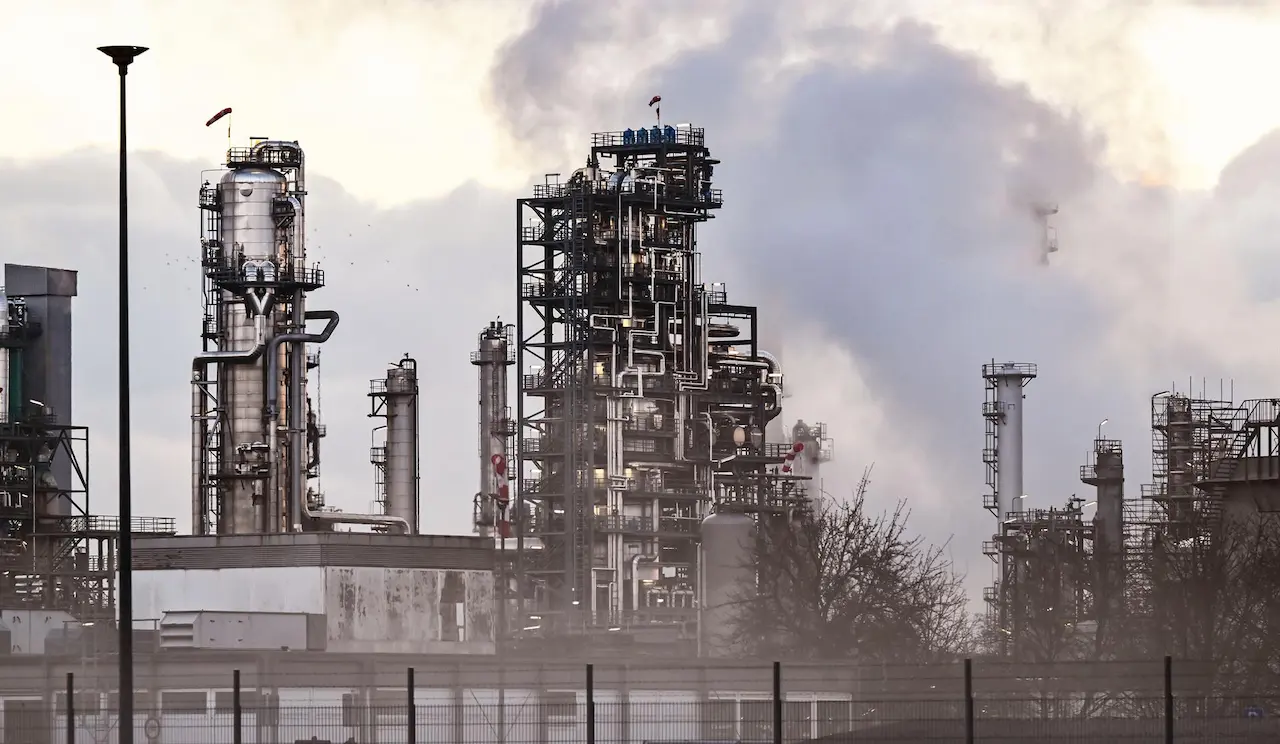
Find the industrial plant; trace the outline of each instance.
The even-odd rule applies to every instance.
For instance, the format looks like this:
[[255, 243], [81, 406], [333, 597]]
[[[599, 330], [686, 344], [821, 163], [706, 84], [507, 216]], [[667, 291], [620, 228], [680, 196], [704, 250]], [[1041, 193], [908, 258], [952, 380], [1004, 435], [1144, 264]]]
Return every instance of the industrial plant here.
[[[771, 442], [765, 432], [780, 432], [784, 377], [776, 357], [760, 347], [757, 307], [731, 301], [724, 285], [703, 281], [697, 232], [724, 203], [712, 180], [715, 164], [700, 127], [667, 125], [593, 135], [586, 166], [562, 181], [554, 175], [517, 203], [518, 317], [484, 326], [471, 357], [478, 379], [479, 476], [472, 537], [420, 535], [419, 366], [409, 354], [370, 384], [370, 417], [381, 419], [371, 448], [377, 513], [355, 514], [328, 506], [318, 480], [326, 452], [316, 389], [324, 346], [342, 338], [339, 312], [314, 303], [326, 272], [307, 256], [305, 157], [297, 142], [262, 139], [228, 150], [223, 176], [199, 188], [203, 318], [191, 375], [191, 534], [178, 536], [174, 519], [140, 519], [135, 527], [136, 617], [153, 619], [160, 648], [200, 647], [200, 613], [275, 614], [268, 648], [474, 654], [624, 643], [665, 656], [726, 653], [703, 625], [723, 630], [729, 586], [740, 583], [758, 522], [785, 523], [807, 510], [818, 465], [832, 455], [824, 424], [798, 424]], [[54, 641], [114, 615], [113, 533], [110, 518], [88, 517], [83, 448], [88, 434], [70, 424], [70, 328], [75, 272], [9, 266], [5, 402], [11, 521], [6, 523], [2, 605], [66, 611]], [[22, 653], [43, 649], [43, 635]]]
[[1059, 508], [1035, 509], [1025, 507], [1023, 487], [1023, 425], [1028, 385], [1039, 375], [1035, 364], [992, 362], [981, 367], [987, 393], [982, 411], [987, 427], [983, 456], [990, 490], [983, 505], [997, 517], [996, 532], [982, 547], [996, 564], [996, 582], [984, 592], [1000, 655], [1036, 661], [1070, 660], [1106, 645], [1116, 648], [1121, 620], [1149, 619], [1153, 611], [1149, 569], [1155, 556], [1166, 562], [1179, 553], [1199, 552], [1199, 561], [1213, 560], [1205, 551], [1235, 525], [1250, 525], [1256, 517], [1280, 512], [1280, 402], [1274, 399], [1245, 400], [1239, 403], [1165, 390], [1151, 396], [1151, 443], [1152, 483], [1142, 485], [1139, 494], [1125, 493], [1125, 453], [1121, 441], [1103, 437], [1103, 419], [1078, 479], [1096, 492], [1091, 500], [1072, 494]]
[[[553, 704], [525, 722], [528, 701], [579, 703], [580, 682], [548, 669], [567, 659], [609, 658], [666, 665], [661, 678], [630, 669], [610, 683], [621, 700], [723, 703], [733, 726], [690, 732], [628, 713], [618, 725], [635, 736], [750, 738], [748, 721], [768, 684], [730, 671], [736, 601], [757, 587], [750, 560], [763, 535], [802, 523], [822, 496], [821, 468], [834, 454], [826, 425], [784, 418], [785, 370], [759, 337], [761, 310], [703, 275], [700, 238], [724, 203], [705, 130], [683, 123], [595, 133], [581, 169], [548, 176], [515, 204], [516, 316], [482, 323], [469, 359], [477, 377], [476, 493], [442, 494], [421, 473], [422, 386], [431, 370], [400, 348], [386, 369], [369, 371], [374, 508], [357, 514], [332, 507], [319, 483], [322, 465], [351, 454], [327, 448], [317, 392], [323, 351], [344, 343], [339, 311], [316, 303], [327, 275], [307, 254], [305, 162], [298, 142], [262, 139], [228, 150], [223, 174], [198, 192], [203, 311], [198, 346], [192, 328], [190, 534], [181, 534], [170, 516], [133, 519], [134, 646], [151, 661], [141, 682], [154, 715], [217, 721], [234, 669], [265, 706], [343, 706], [343, 727], [354, 737], [378, 728], [381, 719], [348, 713], [404, 691], [398, 669], [431, 668], [420, 699], [457, 705], [453, 718], [429, 721], [455, 740], [505, 741], [506, 734], [466, 738], [457, 732], [482, 704], [536, 728], [543, 742], [562, 714]], [[1152, 398], [1154, 484], [1126, 495], [1122, 443], [1098, 435], [1079, 477], [1097, 498], [1069, 498], [1060, 509], [1028, 509], [1023, 488], [1024, 407], [1034, 401], [1035, 364], [993, 361], [983, 366], [987, 508], [997, 527], [981, 547], [995, 562], [996, 582], [985, 594], [1001, 658], [1061, 657], [1036, 630], [1047, 613], [1069, 643], [1094, 638], [1143, 591], [1131, 564], [1156, 547], [1186, 540], [1230, 510], [1280, 511], [1280, 402], [1265, 399], [1235, 404], [1163, 392]], [[12, 672], [0, 676], [0, 698], [14, 710], [55, 699], [61, 674], [75, 671], [88, 696], [78, 709], [108, 716], [115, 672], [98, 661], [115, 652], [117, 519], [90, 511], [86, 428], [74, 426], [71, 396], [71, 324], [75, 271], [7, 264], [0, 341], [0, 647]], [[824, 732], [822, 720], [853, 720], [855, 695], [906, 689], [823, 666], [794, 695], [797, 740]], [[473, 498], [473, 535], [423, 534], [424, 498]], [[306, 738], [306, 731], [289, 729], [262, 740]], [[674, 661], [702, 665], [697, 673], [671, 672]], [[515, 659], [540, 671], [516, 672]], [[1058, 247], [1047, 231], [1046, 255]]]

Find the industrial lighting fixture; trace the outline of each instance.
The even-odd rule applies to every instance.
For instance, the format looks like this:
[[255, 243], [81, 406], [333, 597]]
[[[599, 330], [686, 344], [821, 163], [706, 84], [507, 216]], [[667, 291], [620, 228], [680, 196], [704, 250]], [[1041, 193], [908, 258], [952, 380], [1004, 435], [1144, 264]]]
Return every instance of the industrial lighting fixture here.
[[1096, 439], [1100, 441], [1102, 438], [1102, 427], [1108, 423], [1109, 419], [1105, 418], [1100, 421], [1097, 427], [1097, 435]]
[[119, 603], [119, 677], [118, 744], [134, 744], [134, 724], [133, 623], [131, 505], [131, 426], [130, 411], [128, 230], [127, 215], [127, 130], [126, 79], [129, 65], [148, 48], [138, 46], [104, 46], [97, 49], [107, 55], [119, 70], [119, 243], [118, 247], [119, 269], [119, 391], [119, 533], [118, 537]]

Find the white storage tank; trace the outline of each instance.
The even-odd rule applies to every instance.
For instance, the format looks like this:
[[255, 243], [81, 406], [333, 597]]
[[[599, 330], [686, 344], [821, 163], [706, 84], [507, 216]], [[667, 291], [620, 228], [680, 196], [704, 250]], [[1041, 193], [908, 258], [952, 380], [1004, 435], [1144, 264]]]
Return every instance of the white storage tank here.
[[755, 532], [755, 521], [745, 513], [719, 512], [706, 517], [701, 524], [701, 557], [704, 607], [701, 625], [705, 653], [711, 656], [729, 655], [735, 631], [734, 627], [741, 601], [755, 588], [755, 574], [753, 563]]

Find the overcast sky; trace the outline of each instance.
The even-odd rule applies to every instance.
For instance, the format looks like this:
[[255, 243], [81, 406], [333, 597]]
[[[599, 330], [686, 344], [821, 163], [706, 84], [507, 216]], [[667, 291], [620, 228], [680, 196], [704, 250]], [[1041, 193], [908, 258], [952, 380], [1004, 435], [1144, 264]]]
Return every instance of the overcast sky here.
[[[340, 310], [343, 324], [323, 352], [324, 488], [330, 504], [355, 512], [371, 508], [367, 383], [407, 351], [419, 359], [423, 386], [423, 528], [435, 532], [467, 532], [476, 476], [475, 378], [467, 356], [485, 322], [515, 315], [513, 200], [546, 174], [582, 165], [591, 133], [648, 123], [647, 99], [661, 93], [665, 119], [706, 126], [727, 206], [702, 235], [706, 278], [726, 281], [735, 301], [760, 304], [791, 393], [785, 418], [827, 421], [837, 448], [824, 488], [839, 495], [874, 461], [873, 498], [882, 505], [909, 498], [915, 525], [934, 541], [953, 537], [954, 556], [981, 583], [990, 577], [978, 547], [995, 525], [984, 511], [980, 364], [991, 359], [1039, 363], [1041, 376], [1027, 390], [1027, 488], [1032, 506], [1048, 506], [1086, 489], [1075, 479], [1100, 420], [1127, 445], [1131, 493], [1149, 477], [1148, 397], [1154, 392], [1233, 377], [1237, 398], [1272, 395], [1280, 356], [1266, 340], [1277, 324], [1276, 258], [1280, 98], [1270, 94], [1280, 61], [1280, 3], [1175, 1], [941, 3], [922, 0], [652, 0], [642, 3], [502, 0], [248, 3], [0, 1], [6, 113], [0, 122], [0, 259], [76, 269], [76, 420], [92, 428], [95, 512], [115, 511], [115, 70], [94, 48], [107, 43], [151, 46], [130, 73], [135, 415], [135, 513], [190, 518], [189, 374], [200, 340], [197, 188], [227, 147], [227, 129], [202, 125], [218, 109], [232, 106], [232, 136], [298, 139], [308, 152], [310, 254], [327, 268], [328, 283], [311, 304]], [[1037, 199], [1057, 202], [1060, 251], [1047, 268], [1036, 263], [1040, 235], [1029, 208]]]

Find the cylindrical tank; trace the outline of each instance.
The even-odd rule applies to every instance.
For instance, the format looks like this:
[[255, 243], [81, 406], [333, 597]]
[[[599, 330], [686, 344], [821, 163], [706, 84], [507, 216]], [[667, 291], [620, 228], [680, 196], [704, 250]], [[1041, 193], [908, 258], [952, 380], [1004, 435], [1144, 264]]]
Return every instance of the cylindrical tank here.
[[256, 260], [277, 260], [279, 246], [273, 207], [275, 201], [286, 194], [286, 177], [279, 172], [268, 168], [254, 167], [242, 167], [227, 172], [220, 181], [221, 203], [221, 235], [226, 254], [234, 259]]
[[[278, 235], [272, 211], [275, 200], [286, 193], [286, 176], [272, 169], [247, 167], [229, 171], [221, 180], [221, 237], [230, 268], [239, 271], [274, 272]], [[263, 361], [260, 357], [255, 363], [227, 365], [220, 372], [220, 399], [225, 407], [228, 425], [222, 440], [222, 461], [241, 473], [255, 469], [261, 460], [268, 439], [264, 419], [265, 395]], [[248, 534], [260, 531], [260, 506], [255, 512], [255, 500], [265, 500], [266, 480], [238, 477], [228, 482], [221, 510], [220, 534]], [[250, 351], [259, 343], [257, 321], [243, 301], [224, 291], [222, 306], [223, 349], [237, 351]], [[267, 334], [271, 333], [275, 323], [269, 317], [263, 324]]]
[[386, 461], [385, 470], [386, 506], [388, 515], [406, 519], [412, 533], [417, 533], [419, 504], [418, 441], [419, 426], [418, 403], [419, 392], [416, 371], [416, 361], [406, 358], [388, 372], [386, 383]]
[[703, 611], [700, 627], [706, 653], [712, 656], [727, 656], [731, 651], [740, 604], [755, 588], [755, 572], [753, 563], [755, 522], [749, 515], [737, 513], [721, 512], [710, 515], [702, 521], [700, 555], [702, 570], [702, 599]]
[[998, 432], [999, 499], [1001, 515], [1022, 508], [1016, 501], [1023, 493], [1024, 484], [1023, 471], [1023, 395], [1021, 378], [1006, 376], [996, 380], [997, 402], [1003, 414]]

